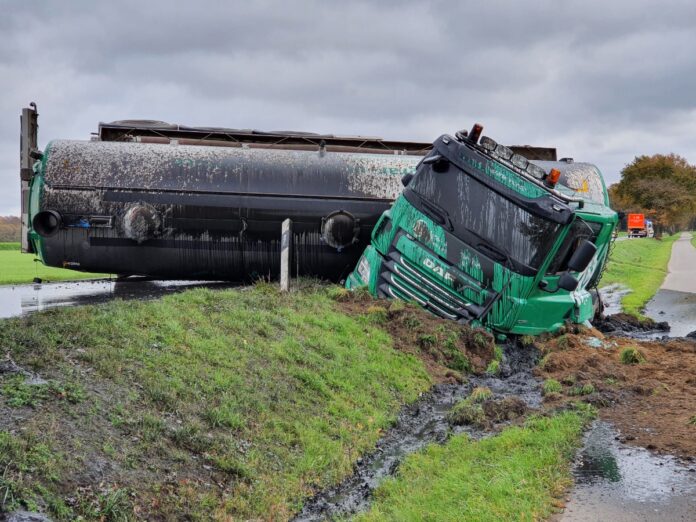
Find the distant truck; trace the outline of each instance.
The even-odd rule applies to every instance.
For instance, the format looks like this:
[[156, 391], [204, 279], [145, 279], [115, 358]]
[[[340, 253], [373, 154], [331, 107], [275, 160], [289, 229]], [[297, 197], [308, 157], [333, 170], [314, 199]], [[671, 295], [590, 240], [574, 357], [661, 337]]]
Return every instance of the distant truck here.
[[[648, 237], [648, 228], [647, 223], [650, 223], [645, 219], [645, 215], [640, 213], [632, 213], [628, 215], [627, 222], [628, 236], [629, 238], [638, 237]], [[652, 228], [652, 224], [650, 224], [650, 228]]]

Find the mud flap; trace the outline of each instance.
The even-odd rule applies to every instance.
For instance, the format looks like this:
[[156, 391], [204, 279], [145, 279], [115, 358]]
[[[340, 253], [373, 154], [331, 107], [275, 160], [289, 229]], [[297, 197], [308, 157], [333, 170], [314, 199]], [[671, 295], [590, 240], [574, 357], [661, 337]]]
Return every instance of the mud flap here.
[[597, 288], [589, 289], [589, 292], [592, 298], [593, 311], [592, 320], [593, 323], [604, 315], [604, 308], [600, 293]]

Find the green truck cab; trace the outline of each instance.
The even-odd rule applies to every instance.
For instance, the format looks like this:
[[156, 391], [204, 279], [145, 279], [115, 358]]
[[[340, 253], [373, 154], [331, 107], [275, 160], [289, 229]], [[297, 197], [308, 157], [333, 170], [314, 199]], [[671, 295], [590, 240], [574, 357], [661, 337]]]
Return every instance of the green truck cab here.
[[567, 159], [557, 162], [529, 160], [481, 134], [482, 127], [478, 124], [469, 132], [460, 132], [454, 137], [445, 134], [434, 142], [433, 149], [417, 166], [414, 174], [403, 176], [404, 189], [391, 208], [383, 214], [373, 230], [371, 241], [346, 281], [346, 288], [366, 287], [375, 296], [413, 301], [437, 315], [460, 322], [484, 327], [498, 334], [534, 335], [558, 330], [565, 322], [584, 323], [592, 319], [598, 305], [597, 285], [606, 263], [618, 216], [610, 207], [605, 184], [596, 166]]

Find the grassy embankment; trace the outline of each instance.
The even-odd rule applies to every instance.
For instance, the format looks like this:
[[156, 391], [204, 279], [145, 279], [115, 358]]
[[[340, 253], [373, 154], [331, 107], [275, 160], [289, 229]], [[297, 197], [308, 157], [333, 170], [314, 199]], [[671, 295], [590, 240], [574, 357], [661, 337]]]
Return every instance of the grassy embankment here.
[[[435, 369], [438, 360], [451, 368], [484, 367], [493, 355], [493, 345], [469, 352], [465, 343], [480, 344], [484, 336], [396, 302], [387, 309], [370, 302], [345, 304], [340, 289], [312, 287], [286, 295], [265, 284], [250, 289], [219, 291], [198, 289], [148, 302], [113, 302], [105, 305], [58, 309], [0, 322], [0, 344], [20, 366], [45, 378], [45, 384], [28, 384], [25, 375], [0, 372], [0, 512], [21, 507], [46, 510], [55, 520], [105, 520], [169, 518], [286, 520], [299, 510], [304, 498], [348, 475], [358, 457], [371, 449], [403, 405], [414, 400], [444, 373]], [[524, 429], [515, 428], [479, 444], [457, 438], [443, 448], [435, 447], [411, 459], [405, 470], [433, 468], [436, 456], [447, 455], [449, 472], [464, 486], [472, 469], [477, 470], [469, 485], [454, 495], [452, 501], [469, 502], [468, 492], [481, 486], [480, 481], [510, 481], [509, 495], [517, 495], [518, 477], [531, 479], [516, 515], [530, 517], [550, 511], [554, 494], [568, 482], [567, 465], [555, 451], [577, 438], [577, 418], [565, 415], [551, 421], [535, 421]], [[479, 496], [473, 502], [476, 512], [493, 519], [507, 512], [510, 498]], [[405, 329], [400, 339], [393, 330], [395, 321]], [[498, 468], [493, 455], [506, 453]], [[453, 484], [443, 468], [443, 484]]]
[[362, 522], [372, 521], [435, 520], [441, 521], [540, 520], [551, 515], [565, 489], [572, 484], [568, 462], [572, 457], [585, 424], [591, 415], [588, 410], [573, 412], [565, 412], [549, 418], [532, 417], [523, 426], [508, 428], [499, 435], [474, 442], [466, 435], [455, 436], [443, 446], [433, 445], [424, 451], [407, 458], [400, 468], [396, 478], [389, 480], [377, 489], [374, 503], [369, 512], [355, 519]]
[[0, 284], [15, 284], [30, 283], [37, 277], [45, 281], [52, 281], [75, 280], [95, 278], [108, 277], [108, 275], [102, 274], [92, 274], [71, 270], [62, 269], [45, 266], [33, 256], [28, 254], [22, 254], [20, 251], [20, 243], [0, 243]]
[[605, 273], [600, 283], [601, 287], [613, 284], [620, 284], [631, 290], [622, 300], [623, 311], [640, 317], [642, 309], [658, 290], [667, 274], [667, 267], [670, 257], [673, 243], [680, 235], [676, 234], [671, 236], [665, 236], [660, 240], [644, 238], [638, 239], [629, 239], [616, 242]]

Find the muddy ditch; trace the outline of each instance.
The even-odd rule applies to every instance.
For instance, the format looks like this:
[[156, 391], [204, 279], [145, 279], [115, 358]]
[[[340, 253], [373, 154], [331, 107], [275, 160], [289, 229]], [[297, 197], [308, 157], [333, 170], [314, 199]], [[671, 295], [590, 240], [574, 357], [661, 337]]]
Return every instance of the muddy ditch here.
[[[399, 413], [395, 424], [378, 443], [374, 452], [358, 460], [352, 475], [338, 485], [319, 492], [306, 503], [302, 511], [294, 520], [298, 522], [324, 520], [350, 515], [368, 508], [374, 491], [384, 479], [395, 474], [399, 465], [408, 454], [418, 451], [431, 443], [443, 443], [453, 434], [466, 433], [475, 439], [488, 436], [509, 423], [513, 418], [521, 416], [526, 409], [538, 409], [541, 405], [540, 383], [531, 373], [539, 358], [539, 351], [533, 346], [524, 347], [510, 344], [505, 347], [499, 376], [469, 376], [467, 382], [438, 384], [415, 403], [408, 406]], [[477, 389], [489, 388], [493, 396], [484, 402], [483, 407], [487, 418], [478, 423], [459, 425], [450, 414], [454, 406]]]

